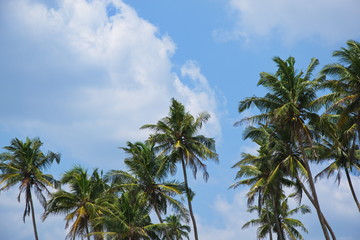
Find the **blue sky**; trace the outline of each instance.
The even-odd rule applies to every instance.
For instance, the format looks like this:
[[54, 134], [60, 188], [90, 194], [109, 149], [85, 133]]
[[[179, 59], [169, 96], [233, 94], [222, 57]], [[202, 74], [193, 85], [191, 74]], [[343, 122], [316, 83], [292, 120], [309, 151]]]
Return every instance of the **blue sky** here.
[[[200, 239], [215, 240], [255, 239], [256, 228], [241, 230], [241, 225], [254, 216], [246, 212], [245, 189], [227, 190], [234, 180], [235, 170], [230, 168], [240, 157], [241, 152], [255, 152], [256, 146], [242, 140], [242, 127], [234, 127], [233, 123], [243, 117], [237, 113], [238, 102], [246, 97], [264, 94], [264, 89], [256, 87], [260, 72], [275, 72], [275, 66], [271, 60], [273, 56], [287, 57], [295, 56], [298, 69], [305, 68], [312, 57], [319, 58], [321, 66], [337, 61], [330, 56], [333, 51], [343, 47], [348, 39], [360, 40], [360, 3], [356, 0], [296, 0], [292, 1], [280, 0], [187, 0], [179, 1], [157, 0], [150, 1], [122, 0], [1, 0], [0, 5], [0, 73], [1, 88], [0, 101], [0, 146], [8, 145], [12, 138], [40, 137], [44, 143], [44, 149], [62, 153], [62, 163], [49, 169], [56, 176], [77, 163], [89, 168], [99, 167], [105, 170], [123, 168], [122, 160], [124, 155], [117, 147], [124, 146], [126, 141], [146, 140], [148, 132], [139, 129], [143, 124], [154, 123], [167, 114], [171, 98], [174, 97], [184, 103], [189, 111], [195, 114], [206, 110], [213, 116], [203, 131], [207, 136], [216, 138], [220, 164], [208, 163], [210, 178], [206, 184], [200, 176], [190, 183], [196, 194], [194, 206], [199, 224]], [[354, 240], [360, 235], [359, 217], [344, 180], [339, 187], [331, 180], [321, 180], [317, 185], [323, 210], [339, 239]], [[0, 222], [1, 238], [19, 240], [32, 239], [31, 220], [27, 220], [25, 225], [21, 223], [23, 205], [16, 202], [16, 190], [0, 194]], [[63, 216], [50, 217], [43, 223], [38, 220], [40, 239], [62, 239], [65, 234]], [[310, 231], [304, 239], [323, 239], [320, 228], [315, 213], [307, 216], [299, 216]], [[355, 189], [360, 190], [360, 180], [354, 176]]]

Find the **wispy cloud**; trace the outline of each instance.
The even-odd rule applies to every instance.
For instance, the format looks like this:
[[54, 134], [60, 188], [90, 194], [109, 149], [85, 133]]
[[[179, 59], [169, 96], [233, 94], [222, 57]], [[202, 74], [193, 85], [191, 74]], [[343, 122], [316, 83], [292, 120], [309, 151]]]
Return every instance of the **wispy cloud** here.
[[256, 38], [276, 38], [280, 37], [286, 44], [294, 44], [302, 40], [310, 40], [319, 39], [325, 43], [331, 44], [345, 41], [351, 38], [356, 38], [360, 37], [358, 22], [360, 21], [360, 17], [358, 13], [360, 6], [360, 2], [356, 0], [346, 0], [342, 1], [334, 0], [320, 0], [316, 1], [306, 0], [297, 0], [293, 1], [281, 0], [272, 0], [268, 1], [254, 0], [229, 0], [230, 8], [237, 13], [237, 21], [233, 30], [229, 31], [222, 31], [218, 30], [216, 35], [217, 39], [223, 38], [224, 40], [237, 38], [241, 38], [246, 41]]

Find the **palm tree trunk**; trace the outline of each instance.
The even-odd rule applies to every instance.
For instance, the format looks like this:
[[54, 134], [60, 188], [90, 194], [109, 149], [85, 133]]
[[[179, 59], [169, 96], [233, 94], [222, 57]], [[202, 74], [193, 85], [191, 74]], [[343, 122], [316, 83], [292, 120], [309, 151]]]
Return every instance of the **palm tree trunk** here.
[[[300, 183], [301, 187], [307, 196], [310, 201], [313, 205], [314, 207], [315, 205], [315, 203], [311, 195], [302, 182], [298, 175], [297, 174], [296, 178], [299, 183]], [[321, 211], [321, 215], [324, 221], [326, 226], [330, 233], [333, 240], [336, 240], [336, 237], [332, 229], [326, 219], [322, 213]]]
[[271, 222], [270, 220], [268, 207], [266, 205], [266, 214], [267, 220], [269, 227], [269, 236], [270, 240], [273, 240], [272, 231]]
[[[307, 179], [308, 179], [309, 184], [312, 195], [313, 200], [313, 204], [316, 210], [319, 221], [323, 231], [324, 236], [326, 240], [330, 240], [330, 238], [328, 230], [325, 223], [323, 215], [321, 211], [320, 206], [317, 195], [315, 185], [313, 179], [312, 173], [308, 162], [302, 140], [300, 138], [300, 133], [297, 134], [297, 139], [302, 153], [304, 166], [306, 170], [308, 175]], [[311, 141], [310, 137], [308, 141]]]
[[348, 182], [352, 195], [357, 206], [360, 213], [360, 205], [358, 200], [354, 189], [353, 186], [349, 172], [347, 168], [345, 166], [345, 171]]
[[193, 227], [195, 240], [198, 240], [198, 234], [197, 230], [196, 221], [193, 212], [191, 200], [192, 200], [190, 195], [190, 191], [188, 185], [187, 175], [186, 170], [186, 166], [183, 158], [181, 158], [182, 167], [183, 171], [185, 187], [188, 204], [190, 216], [191, 216]]
[[90, 240], [89, 232], [88, 223], [86, 220], [86, 225], [85, 229], [86, 231], [87, 239]]
[[274, 213], [275, 223], [277, 231], [278, 240], [285, 240], [281, 226], [280, 221], [279, 207], [280, 199], [278, 190], [276, 190], [275, 196], [276, 197], [272, 199], [274, 209]]
[[39, 240], [39, 238], [37, 232], [35, 217], [34, 203], [33, 202], [31, 194], [31, 190], [30, 185], [27, 185], [26, 190], [26, 194], [29, 198], [30, 202], [31, 216], [33, 222], [33, 226], [34, 230], [35, 240]]
[[30, 205], [32, 217], [33, 226], [35, 238], [35, 240], [38, 240], [39, 239], [38, 236], [36, 224], [35, 218], [34, 207], [32, 197], [30, 186], [29, 184], [27, 187], [27, 194], [29, 198], [30, 202]]

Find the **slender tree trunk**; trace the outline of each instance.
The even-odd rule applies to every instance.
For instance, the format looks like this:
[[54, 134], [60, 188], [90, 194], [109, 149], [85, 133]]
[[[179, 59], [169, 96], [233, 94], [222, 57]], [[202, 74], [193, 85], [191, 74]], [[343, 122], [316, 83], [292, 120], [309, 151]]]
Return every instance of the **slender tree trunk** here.
[[269, 227], [269, 236], [270, 240], [273, 240], [272, 231], [271, 223], [270, 219], [269, 214], [268, 206], [266, 206], [266, 209], [267, 213], [266, 211], [267, 220]]
[[90, 233], [88, 226], [88, 222], [86, 220], [86, 228], [85, 226], [86, 231], [87, 239], [90, 240], [89, 232]]
[[163, 219], [162, 218], [159, 210], [158, 209], [156, 205], [154, 205], [154, 209], [157, 216], [161, 224], [162, 222], [163, 224]]
[[[318, 199], [315, 186], [313, 179], [312, 173], [306, 155], [303, 144], [299, 136], [300, 133], [299, 132], [297, 138], [302, 154], [303, 158], [304, 166], [307, 172], [308, 176], [307, 178], [309, 183], [310, 188], [314, 202], [314, 204], [313, 204], [316, 210], [318, 218], [324, 234], [324, 236], [326, 240], [330, 240], [330, 238], [328, 230], [325, 223], [323, 215], [321, 211], [320, 205]], [[310, 141], [312, 140], [310, 139], [309, 139]]]
[[187, 198], [188, 203], [189, 211], [192, 221], [194, 233], [195, 240], [198, 240], [198, 234], [197, 230], [196, 221], [193, 212], [191, 200], [190, 191], [188, 185], [186, 169], [186, 166], [183, 158], [181, 158], [182, 167], [183, 171], [185, 187]]
[[[304, 185], [299, 177], [300, 176], [296, 176], [296, 178], [300, 184], [302, 189], [303, 189], [303, 190], [314, 207], [315, 207], [315, 203], [311, 195]], [[326, 226], [330, 233], [333, 240], [336, 240], [336, 237], [332, 229], [324, 216], [322, 212], [321, 211], [321, 215], [324, 221]]]
[[285, 240], [281, 226], [280, 221], [279, 207], [280, 199], [278, 190], [276, 190], [275, 196], [276, 197], [272, 199], [274, 211], [274, 215], [275, 221], [277, 232], [278, 240]]
[[27, 193], [29, 197], [30, 203], [31, 212], [32, 216], [33, 228], [34, 230], [35, 240], [39, 240], [37, 230], [35, 217], [34, 208], [32, 197], [30, 186], [29, 184], [27, 187]]
[[349, 172], [347, 168], [345, 166], [345, 171], [348, 182], [352, 195], [357, 206], [360, 213], [360, 205], [358, 200], [354, 189], [353, 186]]

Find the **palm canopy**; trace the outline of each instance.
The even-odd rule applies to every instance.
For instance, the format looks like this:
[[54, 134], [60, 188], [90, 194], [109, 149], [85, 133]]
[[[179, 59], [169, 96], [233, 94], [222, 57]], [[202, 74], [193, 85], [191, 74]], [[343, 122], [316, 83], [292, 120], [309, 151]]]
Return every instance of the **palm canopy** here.
[[195, 178], [198, 169], [202, 169], [204, 179], [207, 180], [209, 176], [208, 172], [206, 170], [206, 164], [204, 164], [202, 160], [210, 159], [218, 162], [218, 156], [215, 151], [215, 140], [198, 134], [199, 130], [201, 129], [203, 124], [207, 122], [210, 117], [208, 113], [204, 112], [200, 113], [196, 118], [186, 111], [184, 105], [172, 98], [172, 102], [170, 108], [169, 115], [158, 121], [157, 124], [151, 124], [143, 125], [140, 129], [145, 129], [147, 128], [152, 130], [156, 133], [150, 135], [149, 141], [157, 144], [157, 149], [167, 154], [173, 162], [184, 160], [186, 165], [191, 168]]
[[[295, 196], [292, 194], [287, 197], [283, 197], [281, 200], [281, 205], [279, 213], [280, 219], [281, 228], [289, 239], [295, 240], [298, 239], [304, 239], [300, 232], [296, 229], [299, 228], [306, 233], [308, 232], [302, 222], [298, 220], [290, 217], [299, 212], [303, 214], [310, 213], [310, 208], [305, 205], [301, 205], [293, 209], [289, 209], [288, 199]], [[246, 228], [252, 226], [258, 226], [257, 233], [257, 239], [263, 239], [273, 231], [279, 235], [278, 231], [276, 227], [276, 214], [274, 214], [274, 206], [270, 201], [266, 201], [263, 207], [255, 206], [250, 206], [248, 210], [250, 212], [258, 211], [259, 218], [250, 220], [244, 224], [242, 228]]]
[[57, 181], [53, 177], [52, 175], [43, 173], [43, 171], [48, 169], [55, 160], [58, 164], [60, 161], [60, 154], [51, 152], [44, 154], [40, 149], [43, 144], [39, 138], [29, 139], [27, 137], [25, 142], [24, 142], [16, 138], [11, 141], [11, 145], [4, 147], [7, 152], [0, 154], [0, 168], [1, 172], [0, 177], [0, 191], [7, 190], [20, 183], [19, 190], [18, 201], [20, 201], [21, 195], [23, 192], [25, 195], [25, 209], [23, 215], [23, 219], [25, 222], [25, 217], [30, 215], [30, 212], [32, 212], [33, 223], [34, 227], [35, 237], [37, 239], [37, 234], [32, 197], [32, 191], [34, 191], [39, 201], [44, 208], [46, 207], [46, 199], [43, 193], [50, 193], [47, 188], [56, 186]]
[[356, 116], [358, 128], [359, 128], [360, 116], [360, 43], [352, 40], [347, 42], [347, 48], [343, 48], [333, 53], [333, 56], [339, 58], [340, 62], [326, 65], [321, 72], [323, 76], [320, 80], [320, 87], [323, 88], [330, 89], [331, 93], [319, 98], [318, 102], [326, 103], [329, 107], [327, 112], [337, 111], [340, 107], [342, 112], [339, 122], [341, 124], [348, 120], [349, 117]]
[[123, 193], [116, 201], [109, 206], [110, 211], [97, 218], [94, 220], [95, 226], [99, 225], [104, 227], [105, 231], [103, 232], [95, 232], [91, 234], [95, 235], [104, 236], [108, 239], [115, 240], [132, 240], [136, 239], [143, 240], [148, 240], [152, 239], [155, 240], [160, 239], [158, 235], [161, 231], [163, 224], [153, 224], [149, 214], [152, 209], [144, 195], [128, 191]]
[[249, 97], [239, 103], [238, 111], [242, 112], [254, 105], [261, 111], [261, 114], [245, 118], [235, 124], [239, 124], [245, 121], [260, 123], [271, 123], [277, 126], [286, 127], [294, 134], [298, 133], [309, 138], [310, 132], [305, 123], [310, 120], [317, 120], [317, 115], [313, 112], [320, 107], [315, 104], [311, 104], [316, 98], [316, 81], [312, 80], [312, 72], [319, 63], [317, 59], [313, 58], [310, 63], [305, 72], [301, 71], [296, 71], [295, 66], [295, 59], [291, 56], [285, 61], [278, 57], [273, 58], [279, 70], [274, 74], [262, 72], [258, 84], [270, 90], [264, 97]]
[[[330, 122], [326, 125], [331, 126], [325, 131], [321, 142], [320, 142], [318, 147], [319, 151], [319, 160], [324, 161], [331, 161], [327, 165], [315, 178], [316, 179], [326, 176], [328, 178], [336, 173], [336, 181], [340, 184], [343, 170], [344, 171], [352, 194], [359, 211], [360, 211], [360, 204], [357, 198], [351, 179], [350, 173], [354, 173], [358, 175], [360, 172], [360, 153], [358, 149], [358, 145], [356, 143], [356, 126], [355, 119], [350, 119], [353, 120], [340, 125], [336, 123], [338, 121], [330, 121], [334, 118], [338, 118], [340, 115], [332, 115], [330, 120], [324, 120]], [[323, 118], [327, 118], [325, 115]]]
[[112, 170], [107, 174], [106, 178], [112, 181], [112, 187], [115, 189], [123, 189], [132, 190], [143, 193], [158, 216], [161, 223], [162, 221], [161, 214], [166, 214], [167, 208], [170, 205], [177, 211], [186, 216], [186, 211], [181, 202], [174, 198], [174, 196], [181, 196], [181, 194], [185, 192], [185, 188], [184, 184], [174, 181], [167, 181], [166, 179], [168, 172], [167, 166], [169, 163], [166, 156], [157, 154], [154, 149], [154, 145], [150, 143], [146, 143], [138, 142], [134, 143], [128, 142], [126, 148], [121, 148], [130, 155], [124, 161], [129, 170], [129, 172], [118, 170]]
[[43, 216], [45, 220], [49, 214], [66, 214], [65, 218], [66, 222], [65, 228], [67, 228], [71, 225], [70, 230], [67, 236], [68, 239], [74, 239], [77, 237], [86, 237], [90, 239], [87, 235], [93, 230], [98, 230], [93, 228], [92, 223], [93, 219], [108, 211], [108, 205], [111, 201], [113, 197], [105, 193], [108, 187], [105, 181], [101, 177], [96, 168], [90, 176], [86, 170], [79, 166], [75, 166], [70, 170], [64, 173], [60, 181], [69, 187], [70, 191], [60, 190], [52, 194], [50, 199], [48, 202], [48, 206]]
[[[190, 228], [188, 225], [182, 225], [181, 220], [181, 216], [177, 215], [169, 215], [165, 220], [166, 224], [165, 229], [166, 229], [166, 233], [170, 236], [170, 239], [174, 240], [189, 239], [189, 233], [191, 229]], [[167, 238], [165, 234], [164, 235], [162, 239], [162, 240], [166, 240]]]

